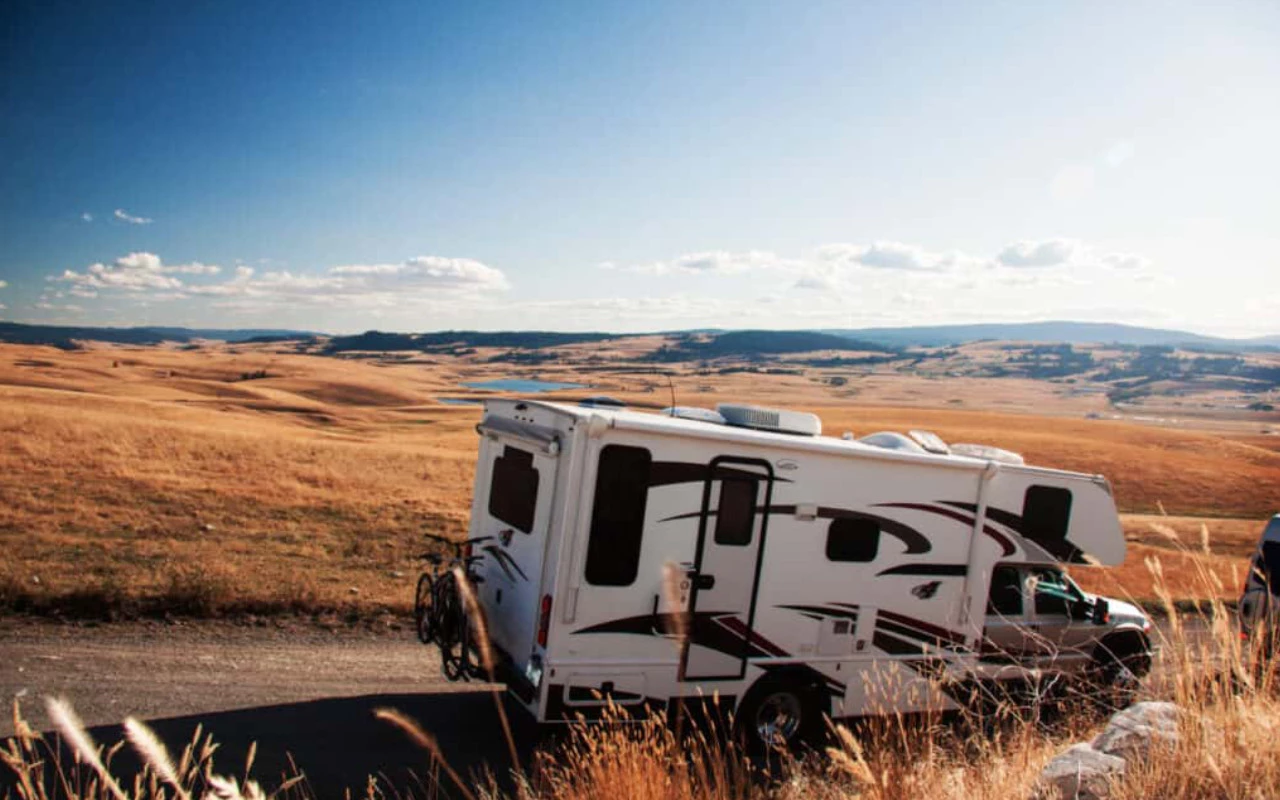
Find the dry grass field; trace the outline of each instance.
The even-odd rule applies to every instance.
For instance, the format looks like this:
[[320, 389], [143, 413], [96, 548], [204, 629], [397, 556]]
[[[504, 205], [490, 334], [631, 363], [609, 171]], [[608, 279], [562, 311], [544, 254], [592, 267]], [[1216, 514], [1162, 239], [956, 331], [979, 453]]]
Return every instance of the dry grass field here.
[[[641, 342], [601, 344], [599, 353], [619, 363], [595, 369], [482, 363], [485, 357], [331, 358], [287, 352], [278, 346], [209, 344], [195, 348], [93, 346], [77, 351], [0, 344], [0, 608], [97, 615], [107, 613], [264, 613], [283, 610], [361, 615], [404, 612], [410, 604], [421, 531], [462, 533], [469, 507], [478, 407], [441, 403], [441, 398], [480, 397], [460, 382], [516, 376], [590, 384], [588, 388], [547, 395], [567, 400], [603, 393], [655, 408], [670, 404], [667, 378], [625, 365]], [[1205, 565], [1219, 577], [1221, 597], [1232, 597], [1262, 519], [1280, 508], [1280, 453], [1259, 430], [1229, 425], [1192, 430], [1083, 418], [1099, 402], [1030, 380], [870, 378], [865, 392], [828, 384], [829, 369], [785, 374], [699, 374], [675, 364], [672, 382], [680, 405], [708, 405], [731, 399], [813, 410], [830, 433], [929, 428], [950, 441], [984, 442], [1020, 451], [1033, 463], [1106, 474], [1113, 482], [1133, 547], [1124, 568], [1080, 576], [1088, 585], [1149, 599], [1153, 593], [1143, 557], [1161, 555], [1175, 588], [1192, 597], [1191, 571]], [[1189, 552], [1173, 546], [1171, 535], [1191, 545]], [[1202, 523], [1209, 530], [1207, 551], [1200, 543]]]

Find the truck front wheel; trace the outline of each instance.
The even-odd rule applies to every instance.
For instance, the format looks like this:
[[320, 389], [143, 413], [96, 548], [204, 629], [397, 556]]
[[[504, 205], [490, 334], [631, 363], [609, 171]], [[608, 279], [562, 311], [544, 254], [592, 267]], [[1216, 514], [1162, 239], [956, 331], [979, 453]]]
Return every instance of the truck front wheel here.
[[1099, 702], [1111, 709], [1122, 708], [1132, 703], [1142, 679], [1150, 671], [1152, 663], [1151, 650], [1145, 636], [1135, 633], [1126, 633], [1105, 638], [1095, 649], [1094, 658], [1089, 677]]

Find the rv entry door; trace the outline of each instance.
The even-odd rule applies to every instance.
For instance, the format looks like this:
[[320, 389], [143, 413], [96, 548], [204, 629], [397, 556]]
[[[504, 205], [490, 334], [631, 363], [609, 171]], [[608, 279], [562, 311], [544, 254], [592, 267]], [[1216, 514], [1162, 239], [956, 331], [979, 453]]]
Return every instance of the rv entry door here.
[[681, 671], [684, 680], [740, 679], [745, 673], [745, 664], [750, 650], [757, 588], [773, 483], [772, 468], [768, 461], [720, 456], [712, 461], [704, 487], [698, 539], [699, 547], [691, 580], [690, 615], [692, 625]]

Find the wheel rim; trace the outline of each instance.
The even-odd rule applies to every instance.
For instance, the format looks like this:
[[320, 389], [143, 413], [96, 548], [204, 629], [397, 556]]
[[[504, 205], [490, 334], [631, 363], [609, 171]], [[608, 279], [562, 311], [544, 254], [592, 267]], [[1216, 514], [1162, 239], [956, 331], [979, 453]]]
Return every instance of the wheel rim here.
[[802, 725], [802, 704], [800, 698], [791, 692], [781, 691], [770, 695], [762, 701], [755, 715], [755, 729], [760, 741], [770, 745], [784, 745], [792, 741]]

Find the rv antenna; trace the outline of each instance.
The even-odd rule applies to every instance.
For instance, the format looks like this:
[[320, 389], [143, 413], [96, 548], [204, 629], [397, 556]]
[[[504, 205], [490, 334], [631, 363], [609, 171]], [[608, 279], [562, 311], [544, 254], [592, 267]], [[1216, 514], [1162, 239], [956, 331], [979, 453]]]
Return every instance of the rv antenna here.
[[660, 371], [655, 368], [653, 374], [663, 376], [667, 378], [671, 400], [670, 415], [674, 417], [676, 414], [675, 408], [676, 408], [674, 384], [672, 380], [671, 373], [670, 371]]

